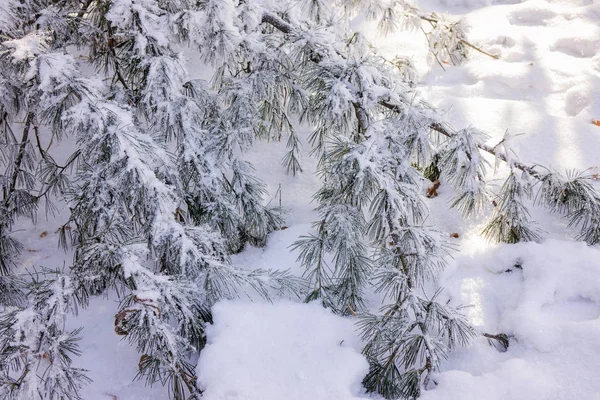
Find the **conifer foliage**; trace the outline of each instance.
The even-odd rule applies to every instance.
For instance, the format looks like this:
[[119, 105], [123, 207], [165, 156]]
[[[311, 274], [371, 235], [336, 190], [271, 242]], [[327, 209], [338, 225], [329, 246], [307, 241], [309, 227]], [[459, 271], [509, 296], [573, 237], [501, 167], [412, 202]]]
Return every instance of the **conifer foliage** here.
[[[484, 232], [489, 239], [511, 243], [539, 238], [526, 204], [533, 202], [567, 216], [569, 224], [581, 228], [580, 238], [591, 244], [600, 242], [600, 197], [583, 175], [564, 176], [520, 163], [505, 144], [490, 147], [485, 134], [474, 129], [455, 130], [417, 94], [413, 67], [407, 59], [386, 60], [375, 53], [370, 43], [347, 22], [360, 12], [376, 20], [383, 31], [424, 26], [431, 53], [439, 65], [462, 63], [471, 47], [461, 22], [425, 12], [405, 1], [263, 0], [4, 0], [0, 7], [0, 394], [7, 398], [78, 399], [87, 376], [75, 366], [81, 330], [67, 331], [64, 320], [93, 296], [115, 290], [121, 301], [114, 320], [115, 333], [127, 339], [140, 353], [138, 379], [167, 386], [173, 399], [199, 399], [193, 360], [205, 343], [205, 325], [211, 322], [211, 305], [251, 289], [266, 298], [284, 292], [303, 293], [340, 314], [356, 316], [371, 368], [364, 380], [365, 388], [391, 399], [413, 399], [433, 384], [431, 378], [448, 352], [467, 343], [474, 333], [457, 305], [448, 305], [432, 286], [452, 247], [428, 218], [422, 171], [454, 187], [453, 203], [467, 218], [493, 208], [492, 220]], [[281, 210], [266, 206], [266, 187], [242, 155], [257, 139], [281, 140], [285, 137], [288, 149], [282, 158], [283, 167], [291, 176], [303, 172], [300, 147], [309, 145], [318, 161], [322, 186], [316, 194], [318, 217], [313, 234], [302, 237], [292, 246], [306, 270], [304, 281], [282, 272], [236, 269], [228, 258], [249, 245], [264, 246], [270, 233], [282, 226]], [[60, 231], [61, 245], [73, 254], [73, 264], [64, 270], [23, 275], [18, 262], [21, 246], [12, 233], [18, 217], [36, 218], [39, 206], [52, 213], [54, 201], [65, 202], [70, 212]], [[508, 164], [511, 173], [498, 195], [491, 194], [485, 180], [488, 168], [485, 152]], [[367, 302], [370, 290], [382, 293], [387, 303], [376, 313]], [[73, 144], [74, 152], [59, 162], [54, 149], [64, 143]], [[306, 141], [297, 131], [298, 122], [314, 128]], [[188, 70], [190, 58], [202, 71]]]
[[[268, 233], [282, 226], [278, 211], [264, 206], [265, 189], [248, 163], [237, 157], [238, 151], [251, 143], [246, 127], [256, 125], [253, 114], [225, 96], [209, 92], [204, 82], [190, 78], [176, 46], [199, 33], [189, 26], [202, 17], [194, 2], [122, 1], [37, 1], [5, 5], [2, 32], [2, 97], [3, 149], [4, 154], [2, 240], [2, 286], [19, 291], [13, 272], [21, 245], [9, 235], [17, 216], [34, 214], [40, 200], [50, 205], [51, 196], [67, 202], [72, 213], [62, 229], [63, 246], [73, 247], [74, 260], [68, 276], [74, 282], [69, 289], [83, 307], [90, 297], [115, 288], [122, 298], [115, 319], [115, 333], [125, 336], [140, 351], [139, 376], [149, 384], [165, 383], [175, 399], [195, 398], [200, 395], [190, 357], [204, 346], [204, 325], [211, 321], [210, 308], [218, 299], [233, 297], [250, 288], [267, 297], [275, 290], [296, 290], [300, 283], [283, 272], [245, 271], [230, 266], [229, 254], [241, 251], [246, 243], [264, 245]], [[20, 297], [3, 293], [4, 325], [3, 390], [18, 398], [78, 398], [85, 375], [70, 366], [79, 332], [63, 333], [64, 327], [47, 326], [45, 313], [58, 312], [52, 303], [54, 296], [38, 296], [34, 289], [35, 305], [17, 304]], [[60, 357], [48, 354], [49, 371], [62, 366], [63, 374], [54, 374], [35, 384], [30, 381], [40, 367], [34, 362], [54, 336], [66, 340]], [[48, 147], [65, 137], [77, 143], [77, 149], [62, 166], [52, 158]], [[19, 331], [8, 327], [25, 317], [32, 319]], [[20, 118], [26, 118], [21, 137], [13, 132]], [[14, 339], [44, 341], [14, 347]], [[39, 135], [45, 134], [52, 139], [45, 149]], [[78, 47], [83, 54], [76, 56], [69, 46]], [[36, 287], [50, 285], [51, 280], [41, 280]], [[60, 309], [62, 319], [73, 308]], [[60, 386], [69, 393], [56, 393]]]
[[27, 286], [27, 305], [21, 308], [11, 308], [0, 316], [0, 394], [7, 399], [80, 399], [80, 388], [89, 381], [84, 370], [72, 366], [72, 357], [80, 354], [78, 344], [81, 328], [69, 331], [65, 327], [67, 315], [76, 311], [77, 303], [75, 288], [70, 277], [59, 271], [44, 271], [35, 275]]

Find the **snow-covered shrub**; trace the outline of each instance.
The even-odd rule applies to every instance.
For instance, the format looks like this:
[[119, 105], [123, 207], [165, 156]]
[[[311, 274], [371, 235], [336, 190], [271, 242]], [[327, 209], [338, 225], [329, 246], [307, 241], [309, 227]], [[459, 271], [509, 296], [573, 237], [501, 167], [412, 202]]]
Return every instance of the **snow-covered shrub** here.
[[[197, 398], [201, 395], [192, 361], [205, 344], [205, 329], [215, 302], [251, 289], [268, 298], [276, 291], [302, 292], [302, 282], [286, 273], [263, 270], [246, 271], [233, 266], [228, 258], [248, 245], [264, 246], [270, 233], [282, 227], [281, 211], [264, 205], [266, 188], [242, 154], [258, 139], [279, 140], [287, 135], [288, 151], [282, 161], [289, 174], [301, 173], [300, 147], [303, 139], [296, 130], [296, 120], [314, 128], [309, 138], [323, 184], [316, 196], [319, 215], [315, 233], [295, 243], [310, 289], [306, 300], [319, 300], [340, 314], [357, 316], [371, 369], [363, 384], [389, 398], [415, 398], [448, 352], [467, 342], [474, 333], [458, 309], [440, 301], [439, 293], [428, 290], [451, 250], [442, 233], [430, 225], [421, 187], [423, 167], [456, 189], [454, 205], [468, 217], [482, 211], [493, 200], [486, 187], [483, 151], [507, 162], [513, 172], [503, 189], [487, 234], [497, 241], [535, 240], [525, 203], [533, 193], [529, 178], [539, 181], [538, 202], [566, 215], [588, 243], [599, 242], [600, 196], [584, 178], [566, 179], [508, 158], [507, 149], [485, 145], [485, 136], [474, 129], [454, 130], [419, 97], [408, 62], [381, 59], [361, 35], [352, 31], [349, 17], [363, 11], [388, 32], [401, 23], [413, 28], [429, 23], [431, 51], [439, 61], [462, 62], [467, 44], [462, 25], [423, 12], [407, 1], [135, 0], [40, 0], [0, 4], [0, 280], [3, 329], [0, 392], [23, 397], [36, 390], [40, 397], [77, 398], [84, 374], [70, 366], [78, 332], [67, 333], [61, 324], [74, 302], [86, 306], [88, 298], [114, 289], [122, 301], [115, 313], [115, 330], [140, 351], [138, 379], [168, 385], [175, 399]], [[24, 282], [14, 276], [21, 245], [10, 235], [17, 217], [34, 217], [40, 203], [51, 211], [54, 199], [68, 203], [70, 216], [61, 230], [61, 245], [73, 249], [73, 265], [58, 278], [35, 278], [26, 303], [22, 293]], [[76, 150], [60, 165], [50, 153], [52, 144], [65, 138], [75, 143]], [[365, 294], [371, 285], [386, 296], [386, 305], [377, 313], [371, 313]], [[212, 73], [211, 86], [193, 76], [182, 54], [184, 49], [199, 61], [202, 76]], [[48, 353], [51, 375], [31, 375]], [[39, 136], [50, 135], [45, 149]], [[56, 306], [57, 296], [69, 297]]]

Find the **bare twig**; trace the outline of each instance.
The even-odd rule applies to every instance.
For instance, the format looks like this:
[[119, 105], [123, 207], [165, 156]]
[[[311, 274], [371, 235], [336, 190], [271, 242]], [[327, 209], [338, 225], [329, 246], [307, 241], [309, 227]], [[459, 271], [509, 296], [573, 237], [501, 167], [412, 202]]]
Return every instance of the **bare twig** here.
[[499, 59], [500, 58], [499, 55], [495, 55], [487, 52], [476, 46], [462, 39], [461, 38], [460, 42], [483, 54], [495, 59]]

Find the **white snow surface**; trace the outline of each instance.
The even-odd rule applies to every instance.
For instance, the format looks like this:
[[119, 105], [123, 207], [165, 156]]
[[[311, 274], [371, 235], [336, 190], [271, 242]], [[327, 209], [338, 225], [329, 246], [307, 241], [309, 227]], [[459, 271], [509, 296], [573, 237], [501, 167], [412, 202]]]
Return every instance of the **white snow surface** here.
[[335, 316], [318, 304], [305, 304], [288, 302], [258, 303], [227, 302], [217, 304], [213, 309], [214, 324], [208, 331], [209, 343], [201, 354], [197, 370], [201, 388], [205, 389], [203, 398], [207, 400], [306, 400], [351, 400], [358, 399], [362, 390], [361, 381], [368, 371], [368, 364], [360, 353], [361, 345], [354, 332], [352, 320]]
[[452, 355], [444, 367], [444, 371], [435, 378], [439, 385], [433, 390], [426, 391], [422, 398], [428, 400], [529, 400], [600, 399], [599, 362], [600, 343], [597, 339], [600, 334], [600, 250], [579, 243], [549, 239], [541, 244], [532, 243], [500, 246], [458, 257], [444, 283], [450, 295], [464, 304], [472, 305], [467, 311], [471, 321], [481, 332], [494, 333], [502, 332], [510, 336], [510, 346], [505, 353], [498, 352], [483, 338], [476, 340], [471, 346]]

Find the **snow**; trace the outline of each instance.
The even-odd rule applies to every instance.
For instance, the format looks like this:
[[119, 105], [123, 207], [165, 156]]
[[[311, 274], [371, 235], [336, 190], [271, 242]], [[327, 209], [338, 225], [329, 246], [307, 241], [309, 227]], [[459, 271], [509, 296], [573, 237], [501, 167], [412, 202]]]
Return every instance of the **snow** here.
[[597, 398], [600, 388], [600, 382], [594, 378], [600, 372], [597, 357], [600, 346], [596, 339], [600, 333], [600, 250], [576, 242], [549, 240], [541, 244], [531, 243], [498, 246], [458, 257], [452, 271], [446, 278], [444, 284], [450, 296], [472, 306], [467, 311], [471, 320], [481, 332], [494, 334], [502, 332], [510, 336], [510, 345], [507, 352], [501, 354], [482, 337], [470, 347], [454, 354], [445, 365], [445, 370], [435, 378], [439, 385], [435, 390], [427, 391], [422, 398], [426, 400], [514, 399], [519, 400], [544, 399], [553, 400], [579, 398]]
[[[483, 337], [475, 339], [470, 347], [456, 352], [442, 365], [443, 372], [433, 377], [438, 386], [423, 393], [422, 400], [553, 400], [579, 398], [593, 399], [600, 390], [600, 382], [595, 378], [600, 371], [597, 356], [600, 346], [596, 338], [600, 333], [600, 249], [576, 242], [552, 239], [539, 243], [491, 246], [479, 238], [467, 238], [462, 241], [461, 252], [446, 270], [440, 282], [453, 302], [469, 305], [465, 312], [480, 333], [506, 333], [510, 339], [508, 351], [500, 352]], [[208, 331], [209, 345], [201, 357], [198, 371], [209, 399], [266, 399], [289, 398], [318, 399], [323, 398], [306, 391], [322, 383], [325, 375], [330, 386], [343, 382], [349, 385], [348, 376], [341, 376], [337, 370], [320, 369], [318, 376], [306, 375], [306, 380], [299, 380], [295, 373], [302, 373], [307, 365], [327, 366], [332, 356], [325, 350], [313, 351], [333, 335], [356, 334], [351, 319], [334, 327], [336, 317], [329, 315], [330, 322], [325, 322], [326, 312], [318, 305], [283, 302], [272, 305], [264, 304], [224, 303], [215, 308], [215, 327]], [[309, 229], [305, 224], [275, 234], [266, 249], [250, 249], [233, 260], [252, 268], [294, 264], [293, 257], [284, 250], [300, 231]], [[311, 354], [307, 357], [299, 357], [296, 351], [298, 346]]]
[[3, 45], [13, 50], [12, 56], [15, 61], [22, 61], [30, 59], [42, 54], [47, 50], [50, 37], [46, 34], [37, 32], [33, 32], [19, 39], [7, 40], [3, 42]]
[[258, 303], [248, 304], [236, 302], [219, 303], [213, 307], [214, 324], [208, 331], [209, 343], [200, 356], [197, 371], [205, 400], [308, 400], [354, 400], [362, 397], [361, 381], [368, 371], [368, 363], [360, 353], [361, 345], [353, 329], [353, 321], [333, 315], [319, 304], [302, 304], [283, 301], [275, 303]]
[[[480, 7], [474, 2], [469, 9], [445, 7], [432, 1], [422, 7], [442, 10], [464, 18], [469, 26], [469, 40], [491, 53], [501, 55], [498, 61], [471, 50], [469, 61], [464, 66], [448, 68], [445, 73], [438, 67], [422, 69], [422, 87], [432, 102], [442, 109], [449, 109], [447, 116], [456, 126], [472, 125], [491, 134], [491, 143], [498, 142], [505, 130], [524, 135], [515, 141], [514, 151], [525, 161], [565, 169], [586, 169], [596, 164], [600, 142], [592, 139], [600, 132], [590, 121], [600, 114], [598, 62], [594, 59], [599, 49], [598, 4], [581, 4], [576, 1], [557, 1], [531, 0], [516, 4], [502, 4]], [[398, 52], [391, 38], [382, 50]]]
[[137, 366], [140, 360], [140, 354], [122, 337], [115, 334], [114, 329], [114, 320], [116, 311], [118, 307], [118, 300], [112, 295], [106, 298], [98, 297], [92, 298], [90, 306], [86, 309], [81, 311], [78, 316], [70, 321], [72, 328], [83, 326], [81, 346], [82, 356], [74, 360], [77, 366], [88, 370], [87, 374], [93, 381], [82, 391], [82, 397], [87, 400], [110, 400], [116, 398], [120, 400], [160, 400], [168, 398], [168, 391], [162, 386], [145, 387], [142, 381], [134, 380], [137, 373]]
[[[446, 229], [461, 233], [460, 252], [438, 282], [446, 289], [445, 294], [455, 302], [470, 305], [465, 311], [479, 332], [509, 334], [510, 345], [506, 353], [499, 352], [482, 337], [474, 341], [470, 347], [454, 353], [442, 366], [443, 371], [434, 378], [438, 386], [423, 393], [423, 400], [527, 400], [600, 399], [600, 383], [596, 378], [600, 372], [598, 336], [600, 332], [600, 249], [571, 241], [563, 220], [533, 210], [533, 217], [544, 231], [542, 243], [494, 246], [485, 242], [480, 235], [483, 224], [462, 221], [452, 212], [445, 209], [447, 199], [451, 197], [442, 184], [439, 197], [431, 201], [432, 221], [442, 221]], [[420, 7], [464, 17], [470, 28], [468, 38], [492, 54], [500, 54], [500, 60], [495, 60], [473, 51], [465, 65], [441, 71], [440, 67], [421, 68], [421, 87], [430, 101], [440, 108], [449, 110], [446, 115], [455, 126], [474, 126], [490, 134], [489, 144], [497, 144], [506, 130], [519, 136], [511, 139], [511, 146], [522, 162], [552, 166], [558, 170], [597, 168], [597, 155], [600, 150], [599, 128], [590, 122], [600, 118], [598, 53], [599, 49], [598, 5], [590, 2], [529, 0], [524, 2], [430, 1]], [[409, 35], [380, 44], [383, 52], [397, 53]], [[408, 50], [417, 66], [424, 66], [425, 55]], [[522, 269], [513, 267], [518, 262]]]
[[[548, 240], [542, 244], [528, 243], [513, 245], [490, 246], [468, 238], [463, 243], [463, 251], [447, 270], [441, 282], [454, 302], [470, 305], [466, 311], [471, 321], [481, 333], [505, 333], [511, 338], [508, 352], [499, 352], [482, 337], [475, 340], [471, 347], [458, 351], [443, 366], [444, 371], [433, 379], [439, 384], [435, 389], [424, 392], [423, 400], [491, 400], [512, 399], [519, 400], [593, 398], [600, 390], [600, 382], [595, 378], [600, 370], [597, 358], [600, 345], [596, 339], [600, 333], [600, 249], [572, 241]], [[350, 382], [335, 369], [328, 371], [326, 367], [333, 356], [326, 350], [314, 350], [335, 335], [353, 334], [355, 330], [350, 319], [336, 325], [338, 318], [327, 314], [319, 305], [282, 302], [273, 305], [234, 303], [219, 304], [215, 309], [215, 327], [208, 330], [209, 346], [200, 358], [199, 373], [209, 399], [297, 398], [321, 399], [307, 389], [322, 384], [324, 375], [330, 385]], [[266, 250], [252, 249], [233, 260], [254, 267], [293, 263], [293, 259], [283, 250], [297, 233], [284, 231], [277, 234]], [[305, 375], [307, 380], [299, 380], [294, 374], [302, 374], [307, 365], [325, 366], [317, 376]], [[224, 397], [230, 388], [232, 397]], [[300, 345], [301, 356], [296, 351]]]

